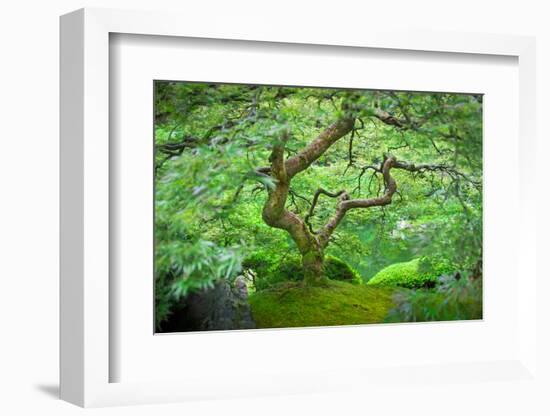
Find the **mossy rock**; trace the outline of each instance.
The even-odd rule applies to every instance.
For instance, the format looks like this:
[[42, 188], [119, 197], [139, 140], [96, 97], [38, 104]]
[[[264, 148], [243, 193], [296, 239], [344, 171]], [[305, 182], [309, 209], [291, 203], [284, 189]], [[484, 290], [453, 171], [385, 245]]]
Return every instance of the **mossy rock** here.
[[270, 289], [256, 292], [249, 296], [249, 302], [257, 328], [275, 328], [325, 326], [382, 323], [394, 305], [392, 296], [394, 289], [388, 288], [353, 284], [341, 281], [327, 280], [324, 285], [316, 286], [310, 286], [299, 283], [291, 283], [281, 284]]
[[368, 281], [367, 285], [390, 286], [397, 286], [411, 288], [434, 287], [437, 283], [440, 276], [453, 272], [454, 267], [449, 263], [443, 260], [429, 257], [423, 257], [414, 259], [408, 262], [396, 263], [386, 267], [377, 273], [373, 278]]

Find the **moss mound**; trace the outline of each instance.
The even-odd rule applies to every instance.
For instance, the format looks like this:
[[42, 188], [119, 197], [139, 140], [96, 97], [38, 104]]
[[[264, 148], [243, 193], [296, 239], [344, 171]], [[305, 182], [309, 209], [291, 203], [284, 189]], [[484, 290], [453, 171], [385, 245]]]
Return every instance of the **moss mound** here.
[[434, 287], [440, 276], [452, 272], [454, 268], [451, 264], [443, 260], [426, 257], [414, 259], [408, 262], [396, 263], [386, 267], [376, 274], [373, 278], [368, 281], [367, 285], [390, 286], [397, 286], [411, 288]]
[[387, 288], [352, 284], [345, 282], [328, 280], [326, 284], [312, 287], [297, 283], [286, 283], [268, 290], [260, 291], [250, 295], [249, 301], [254, 319], [258, 328], [274, 328], [320, 326], [381, 323], [385, 318], [394, 305], [392, 298], [393, 289]]

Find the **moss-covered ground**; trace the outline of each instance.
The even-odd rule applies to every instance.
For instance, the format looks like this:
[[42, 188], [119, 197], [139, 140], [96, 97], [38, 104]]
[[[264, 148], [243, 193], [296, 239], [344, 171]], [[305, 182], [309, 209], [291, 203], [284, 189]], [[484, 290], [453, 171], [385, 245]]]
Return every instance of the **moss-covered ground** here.
[[395, 289], [389, 288], [364, 285], [357, 285], [345, 282], [329, 280], [322, 285], [318, 286], [306, 286], [300, 282], [288, 283], [266, 290], [260, 291], [250, 295], [249, 300], [254, 318], [258, 328], [278, 328], [361, 324], [380, 323], [384, 321], [389, 311], [394, 306], [392, 298]]

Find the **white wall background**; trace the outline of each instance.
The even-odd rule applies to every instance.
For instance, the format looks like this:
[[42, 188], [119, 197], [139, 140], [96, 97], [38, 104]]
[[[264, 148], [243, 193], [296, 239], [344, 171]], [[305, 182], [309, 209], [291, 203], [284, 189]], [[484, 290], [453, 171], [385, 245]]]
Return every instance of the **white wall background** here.
[[[251, 19], [279, 21], [282, 30], [289, 25], [300, 25], [306, 30], [309, 25], [324, 25], [327, 31], [338, 30], [339, 25], [379, 25], [388, 22], [405, 26], [447, 30], [536, 35], [538, 43], [538, 92], [539, 176], [541, 191], [538, 210], [542, 214], [545, 210], [548, 186], [544, 155], [549, 153], [550, 129], [547, 122], [550, 112], [550, 13], [545, 8], [547, 1], [463, 0], [457, 1], [429, 0], [346, 1], [237, 1], [103, 0], [74, 1], [64, 0], [5, 0], [0, 7], [0, 121], [0, 165], [2, 197], [0, 208], [0, 315], [1, 322], [0, 363], [0, 415], [39, 414], [70, 415], [80, 413], [81, 409], [57, 400], [58, 366], [58, 63], [58, 16], [81, 7], [102, 7], [175, 10], [187, 12], [195, 19], [203, 19], [206, 25], [213, 14], [228, 16], [247, 14]], [[320, 396], [269, 398], [170, 405], [91, 410], [102, 415], [190, 414], [194, 415], [211, 414], [271, 415], [280, 414], [415, 414], [507, 414], [549, 414], [549, 404], [537, 404], [533, 398], [541, 392], [529, 392], [504, 384], [493, 388], [491, 394], [482, 393], [466, 385], [456, 385], [456, 400], [449, 402], [438, 399], [438, 385], [426, 391], [415, 390], [397, 398], [389, 388], [387, 396], [371, 397], [366, 390], [364, 395], [338, 393]], [[539, 251], [542, 259], [547, 251], [548, 220], [541, 215]], [[550, 293], [550, 285], [545, 281], [538, 289], [539, 293]], [[541, 311], [548, 317], [549, 303], [539, 302]], [[548, 335], [540, 331], [545, 340], [546, 356], [550, 350]], [[547, 357], [541, 353], [544, 366], [548, 364]]]

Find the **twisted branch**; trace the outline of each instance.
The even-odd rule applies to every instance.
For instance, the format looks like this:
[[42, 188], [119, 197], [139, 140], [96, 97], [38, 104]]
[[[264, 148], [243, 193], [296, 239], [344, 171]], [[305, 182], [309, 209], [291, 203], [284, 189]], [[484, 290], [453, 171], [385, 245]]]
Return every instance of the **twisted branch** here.
[[[290, 179], [307, 168], [320, 157], [337, 141], [352, 131], [354, 124], [354, 118], [343, 118], [338, 120], [331, 125], [294, 156], [286, 160], [285, 165], [287, 174]], [[262, 167], [257, 169], [258, 172], [270, 174], [272, 167]]]
[[395, 164], [394, 168], [405, 170], [411, 172], [423, 173], [428, 172], [439, 172], [444, 173], [451, 177], [455, 181], [459, 178], [461, 178], [468, 182], [477, 187], [481, 186], [481, 181], [477, 181], [471, 178], [462, 172], [451, 166], [443, 164], [420, 164], [416, 165], [411, 163], [402, 162], [400, 161]]
[[343, 197], [347, 200], [347, 194], [345, 190], [340, 191], [335, 193], [331, 193], [327, 191], [322, 188], [318, 188], [315, 194], [311, 205], [309, 211], [304, 220], [308, 227], [311, 233], [316, 234], [318, 233], [314, 231], [309, 219], [313, 216], [318, 199], [321, 194], [325, 195], [331, 198]]

